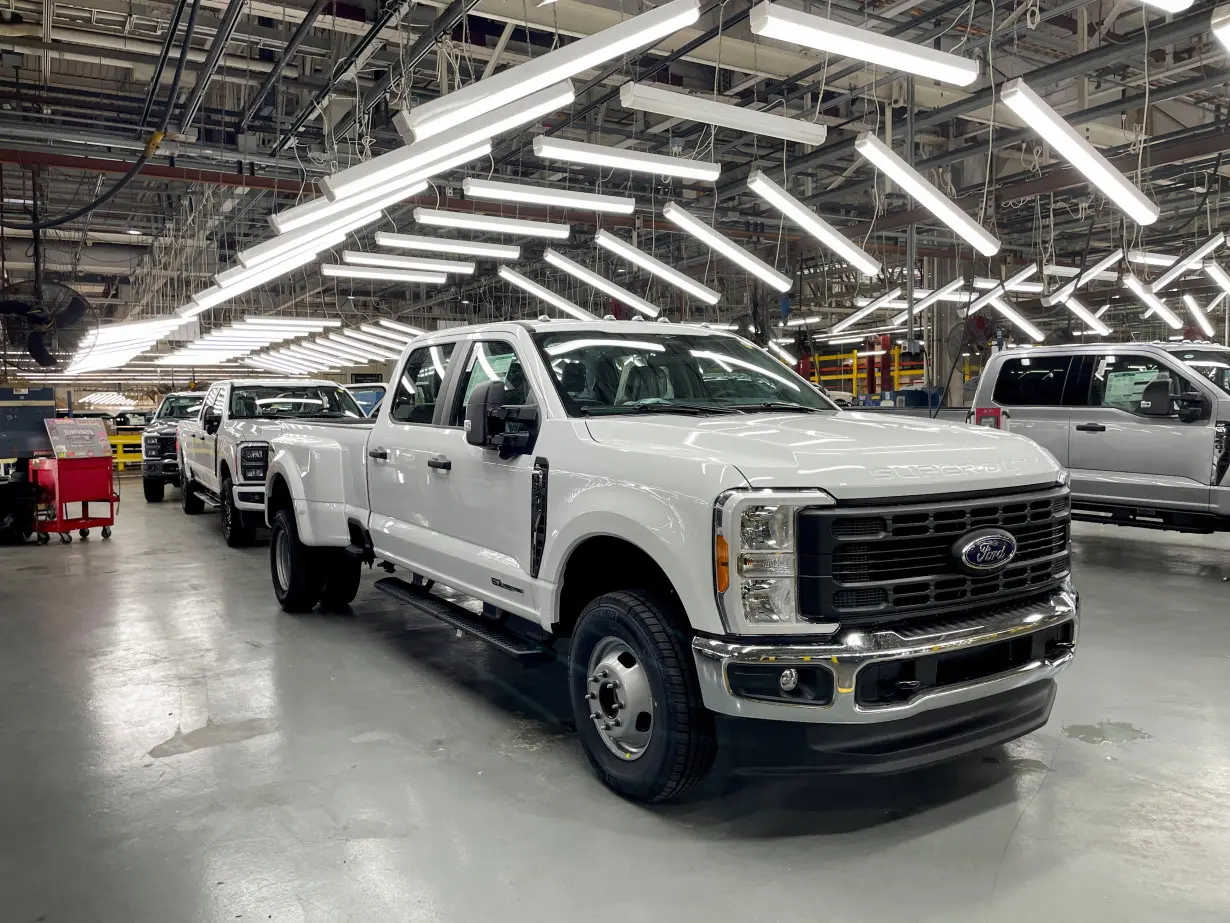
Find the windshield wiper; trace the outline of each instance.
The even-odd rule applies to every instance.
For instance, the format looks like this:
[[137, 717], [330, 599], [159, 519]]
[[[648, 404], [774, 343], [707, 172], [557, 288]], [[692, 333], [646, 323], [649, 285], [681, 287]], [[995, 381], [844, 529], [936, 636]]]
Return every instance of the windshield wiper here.
[[753, 403], [733, 404], [726, 406], [733, 410], [751, 413], [756, 412], [775, 412], [773, 411], [812, 413], [822, 412], [819, 408], [815, 408], [793, 402], [781, 401], [765, 401]]
[[588, 415], [644, 414], [657, 413], [667, 413], [688, 415], [727, 414], [737, 412], [724, 406], [683, 403], [642, 403], [600, 407], [592, 406], [583, 406], [580, 410]]

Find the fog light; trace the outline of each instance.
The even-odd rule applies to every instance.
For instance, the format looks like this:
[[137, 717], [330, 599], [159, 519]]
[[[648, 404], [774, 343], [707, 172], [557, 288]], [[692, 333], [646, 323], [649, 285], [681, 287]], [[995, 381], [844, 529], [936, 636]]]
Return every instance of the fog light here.
[[791, 692], [797, 688], [799, 681], [799, 675], [796, 669], [792, 668], [787, 668], [780, 673], [779, 680], [779, 686], [783, 692]]

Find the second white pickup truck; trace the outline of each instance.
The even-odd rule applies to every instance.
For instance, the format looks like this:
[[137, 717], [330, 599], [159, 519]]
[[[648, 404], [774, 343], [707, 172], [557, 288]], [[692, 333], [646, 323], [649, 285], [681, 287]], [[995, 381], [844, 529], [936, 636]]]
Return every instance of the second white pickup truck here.
[[720, 332], [666, 323], [542, 321], [442, 330], [409, 343], [380, 413], [371, 428], [288, 423], [274, 439], [266, 491], [274, 591], [288, 612], [345, 603], [355, 596], [362, 561], [406, 572], [376, 581], [376, 589], [520, 658], [563, 658], [580, 740], [596, 772], [611, 788], [635, 800], [658, 801], [677, 796], [707, 773], [720, 746], [736, 771], [888, 772], [923, 765], [1022, 736], [1048, 721], [1059, 672], [1072, 660], [1077, 637], [1078, 597], [1069, 580], [1069, 501], [1064, 472], [1050, 455], [1025, 438], [984, 428], [841, 412], [814, 387], [746, 340]]

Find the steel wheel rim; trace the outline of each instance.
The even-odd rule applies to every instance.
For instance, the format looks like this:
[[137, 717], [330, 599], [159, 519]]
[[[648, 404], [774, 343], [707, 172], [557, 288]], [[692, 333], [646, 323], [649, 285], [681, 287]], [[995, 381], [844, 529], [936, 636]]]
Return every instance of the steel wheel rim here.
[[222, 504], [221, 515], [222, 520], [221, 525], [222, 531], [225, 536], [229, 537], [231, 529], [231, 506], [229, 501], [224, 499]]
[[284, 530], [278, 530], [275, 535], [275, 553], [274, 558], [277, 577], [280, 588], [284, 591], [289, 587], [289, 576], [291, 567], [290, 550], [288, 538]]
[[628, 761], [639, 759], [647, 750], [652, 740], [656, 721], [656, 709], [648, 676], [639, 653], [622, 638], [607, 636], [596, 644], [590, 656], [586, 680], [586, 703], [595, 728], [606, 747], [619, 758]]

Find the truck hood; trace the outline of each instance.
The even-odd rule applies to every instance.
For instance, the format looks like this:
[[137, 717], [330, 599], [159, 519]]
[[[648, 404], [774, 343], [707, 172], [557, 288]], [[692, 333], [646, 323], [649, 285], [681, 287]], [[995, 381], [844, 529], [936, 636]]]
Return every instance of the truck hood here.
[[779, 414], [589, 418], [585, 423], [597, 443], [679, 458], [724, 462], [736, 466], [753, 487], [794, 488], [819, 487], [839, 500], [958, 493], [1056, 483], [1062, 469], [1051, 455], [1026, 438], [992, 429], [904, 416], [843, 412], [835, 414]]
[[229, 430], [235, 441], [268, 441], [281, 434], [284, 428], [284, 421], [260, 420], [233, 420], [228, 423]]
[[180, 421], [170, 420], [160, 420], [147, 424], [144, 430], [144, 435], [158, 436], [169, 435], [175, 435], [177, 432], [177, 423]]

